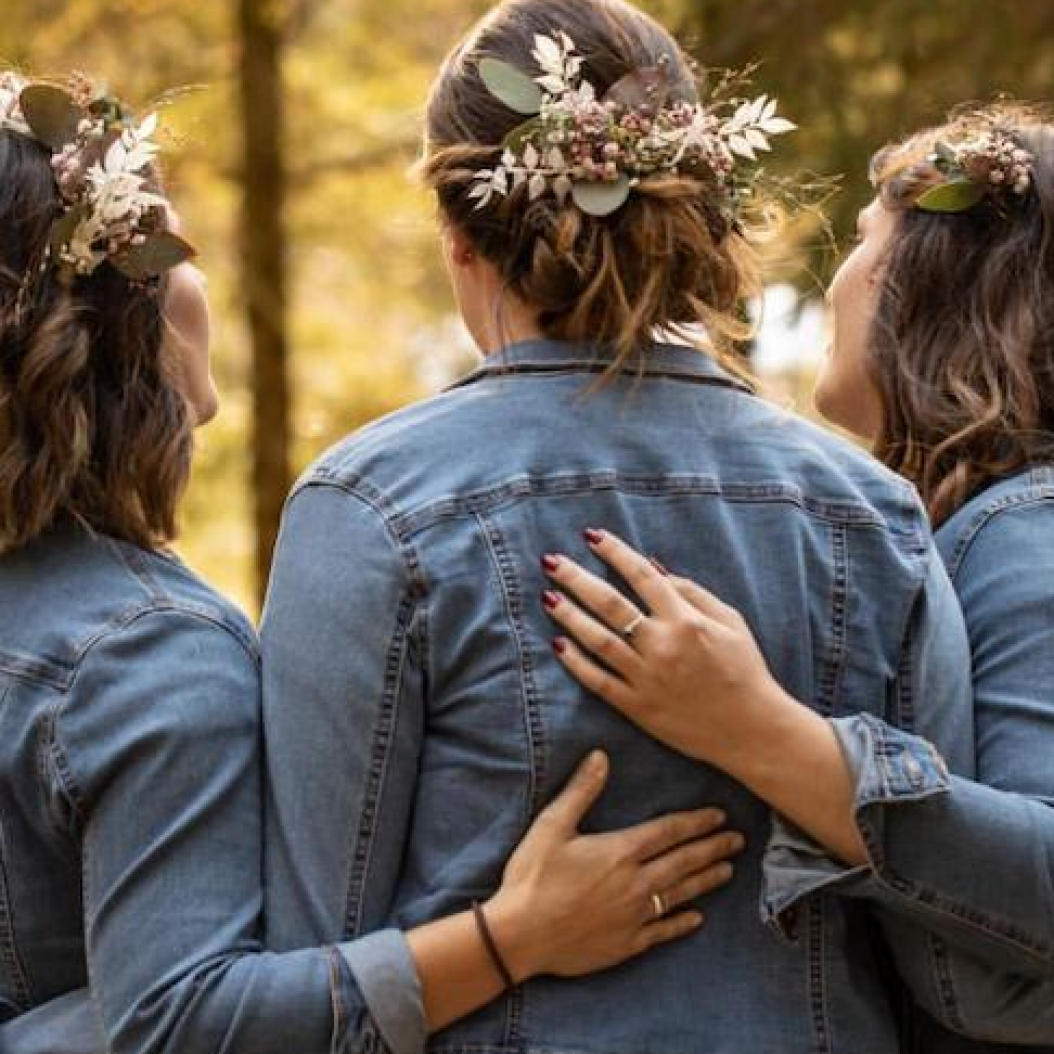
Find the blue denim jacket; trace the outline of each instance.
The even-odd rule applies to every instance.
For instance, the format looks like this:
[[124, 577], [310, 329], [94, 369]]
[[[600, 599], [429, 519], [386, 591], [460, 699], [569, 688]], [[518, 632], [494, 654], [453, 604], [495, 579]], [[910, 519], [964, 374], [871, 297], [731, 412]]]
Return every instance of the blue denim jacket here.
[[[870, 849], [872, 868], [864, 884], [850, 878], [846, 893], [872, 898], [883, 906], [897, 962], [919, 1002], [944, 1026], [980, 1039], [1054, 1047], [1054, 745], [1054, 468], [1044, 465], [995, 484], [973, 498], [941, 527], [936, 540], [962, 604], [973, 658], [977, 758], [975, 782], [950, 773], [928, 742], [867, 716], [834, 721], [854, 776], [859, 824]], [[837, 881], [846, 876], [813, 845], [787, 833], [770, 857], [770, 876], [781, 891], [776, 911], [790, 903], [824, 875]], [[950, 1036], [938, 1038], [933, 1024], [923, 1021], [919, 1052], [983, 1051], [996, 1048]]]
[[602, 745], [612, 756], [612, 785], [588, 820], [591, 828], [608, 829], [702, 804], [720, 804], [749, 843], [732, 885], [708, 899], [705, 929], [619, 968], [577, 980], [536, 978], [434, 1038], [428, 1049], [446, 1054], [648, 1054], [887, 1054], [899, 1046], [870, 916], [860, 903], [821, 894], [806, 902], [786, 937], [759, 916], [761, 857], [771, 818], [763, 804], [719, 772], [663, 748], [575, 685], [550, 653], [553, 628], [541, 610], [543, 552], [590, 558], [580, 530], [604, 525], [743, 609], [781, 681], [825, 715], [860, 710], [920, 728], [963, 767], [973, 759], [967, 644], [959, 610], [913, 490], [859, 451], [740, 389], [707, 358], [687, 348], [656, 346], [613, 383], [597, 388], [599, 360], [587, 347], [538, 340], [509, 348], [453, 390], [380, 421], [331, 450], [300, 479], [285, 512], [262, 629], [270, 801], [267, 867], [268, 941], [276, 949], [346, 938], [390, 925], [408, 927], [464, 907], [496, 889], [503, 862], [534, 816], [589, 748]]
[[[401, 936], [383, 932], [355, 945], [274, 955], [262, 952], [258, 931], [262, 898], [262, 811], [258, 653], [254, 634], [244, 618], [174, 559], [69, 528], [0, 558], [0, 1023], [0, 1049], [6, 1054], [64, 1054], [108, 1048], [116, 1054], [280, 1054], [383, 1049], [388, 987], [406, 987], [399, 1006], [420, 996]], [[92, 1001], [82, 991], [90, 977]]]

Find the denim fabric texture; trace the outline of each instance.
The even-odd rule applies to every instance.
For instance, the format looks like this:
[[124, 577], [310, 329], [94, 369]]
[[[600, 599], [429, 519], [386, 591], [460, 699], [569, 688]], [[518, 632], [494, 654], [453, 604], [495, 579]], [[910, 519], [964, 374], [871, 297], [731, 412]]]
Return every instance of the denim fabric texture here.
[[[829, 877], [850, 879], [845, 891], [880, 903], [899, 966], [918, 1000], [935, 1020], [958, 1032], [994, 1042], [1054, 1046], [1054, 764], [1054, 468], [1041, 465], [993, 485], [972, 499], [940, 528], [936, 539], [963, 608], [973, 657], [975, 718], [977, 742], [976, 783], [949, 772], [927, 741], [867, 716], [835, 719], [835, 726], [855, 778], [857, 815], [872, 858], [863, 883], [845, 873], [814, 844], [783, 828], [801, 866], [793, 880], [785, 866], [792, 855], [770, 858], [772, 881], [804, 890]], [[931, 1021], [917, 1051], [978, 1051], [1008, 1049], [949, 1036], [939, 1039]]]
[[388, 1049], [384, 1016], [395, 1000], [395, 1049], [421, 1046], [421, 1037], [407, 1034], [405, 1006], [419, 1000], [416, 977], [402, 935], [381, 932], [350, 948], [314, 948], [278, 956], [263, 952], [259, 939], [262, 892], [262, 808], [258, 649], [254, 633], [243, 617], [173, 558], [72, 529], [54, 533], [0, 559], [0, 1022], [0, 1049], [6, 1054], [69, 1054], [107, 1047], [116, 1054], [278, 1054]]
[[716, 803], [749, 841], [731, 885], [707, 899], [705, 929], [620, 967], [577, 980], [535, 978], [430, 1041], [430, 1051], [455, 1054], [890, 1054], [899, 1047], [888, 979], [865, 905], [821, 890], [801, 903], [793, 926], [766, 925], [760, 909], [762, 856], [771, 822], [764, 805], [722, 774], [664, 748], [576, 686], [551, 654], [554, 629], [541, 608], [543, 553], [565, 553], [596, 567], [580, 531], [607, 527], [677, 571], [694, 577], [745, 613], [782, 684], [832, 718], [859, 710], [921, 732], [962, 769], [974, 758], [966, 636], [959, 611], [914, 490], [858, 450], [747, 392], [698, 351], [669, 345], [650, 347], [612, 382], [601, 385], [602, 353], [583, 345], [532, 340], [506, 349], [450, 391], [373, 424], [325, 454], [299, 481], [285, 511], [263, 623], [264, 717], [268, 746], [267, 939], [275, 949], [346, 939], [386, 926], [411, 927], [492, 894], [509, 853], [585, 752], [600, 745], [611, 754], [612, 778], [586, 829], [618, 828], [671, 811]]

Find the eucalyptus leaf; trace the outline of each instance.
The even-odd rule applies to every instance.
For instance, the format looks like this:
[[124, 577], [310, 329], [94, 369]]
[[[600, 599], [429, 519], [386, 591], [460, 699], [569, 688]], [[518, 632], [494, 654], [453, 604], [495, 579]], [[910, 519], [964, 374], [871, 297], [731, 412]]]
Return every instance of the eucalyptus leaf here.
[[540, 112], [543, 99], [543, 92], [539, 85], [528, 76], [509, 64], [493, 58], [483, 58], [479, 64], [480, 77], [490, 93], [515, 112], [534, 115]]
[[597, 182], [577, 181], [573, 183], [571, 191], [573, 201], [583, 212], [596, 217], [606, 216], [614, 212], [623, 205], [628, 198], [631, 190], [629, 178], [623, 175], [615, 182]]
[[57, 258], [70, 242], [80, 222], [90, 214], [90, 209], [83, 204], [72, 208], [62, 214], [53, 224], [50, 239], [50, 252]]
[[140, 245], [128, 246], [110, 258], [111, 264], [125, 276], [136, 281], [141, 281], [159, 276], [170, 269], [195, 257], [197, 252], [189, 243], [172, 232], [163, 231], [147, 236], [146, 241]]
[[503, 146], [517, 155], [521, 154], [526, 144], [534, 139], [544, 128], [543, 122], [538, 116], [519, 125], [507, 134], [503, 141]]
[[24, 119], [35, 137], [54, 151], [58, 151], [76, 138], [78, 125], [84, 114], [67, 91], [54, 86], [39, 84], [26, 87], [19, 96]]
[[648, 105], [659, 108], [666, 102], [670, 91], [668, 71], [664, 67], [656, 66], [632, 71], [618, 80], [605, 92], [602, 101], [615, 103], [630, 109]]
[[925, 192], [916, 200], [916, 207], [924, 211], [943, 213], [958, 213], [968, 210], [982, 200], [986, 190], [980, 185], [968, 180], [958, 180], [936, 186]]

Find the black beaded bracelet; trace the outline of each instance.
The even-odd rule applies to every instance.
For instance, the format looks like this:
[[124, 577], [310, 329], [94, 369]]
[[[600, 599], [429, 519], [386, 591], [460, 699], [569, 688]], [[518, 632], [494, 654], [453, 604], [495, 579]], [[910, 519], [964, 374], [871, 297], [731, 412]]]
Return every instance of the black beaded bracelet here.
[[515, 987], [515, 982], [503, 959], [491, 932], [481, 904], [477, 901], [473, 901], [471, 906], [475, 921], [482, 941], [497, 970], [503, 981], [506, 991]]

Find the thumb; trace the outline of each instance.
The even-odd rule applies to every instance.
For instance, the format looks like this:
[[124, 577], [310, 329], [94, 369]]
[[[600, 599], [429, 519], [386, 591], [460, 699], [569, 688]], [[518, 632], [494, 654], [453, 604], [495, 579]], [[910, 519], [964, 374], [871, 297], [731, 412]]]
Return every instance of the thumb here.
[[561, 792], [545, 809], [542, 814], [548, 822], [557, 826], [567, 833], [575, 832], [582, 821], [603, 792], [609, 778], [609, 761], [604, 751], [594, 750], [582, 761]]

